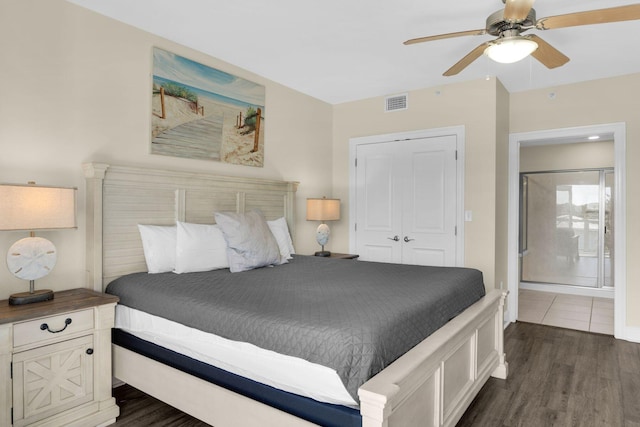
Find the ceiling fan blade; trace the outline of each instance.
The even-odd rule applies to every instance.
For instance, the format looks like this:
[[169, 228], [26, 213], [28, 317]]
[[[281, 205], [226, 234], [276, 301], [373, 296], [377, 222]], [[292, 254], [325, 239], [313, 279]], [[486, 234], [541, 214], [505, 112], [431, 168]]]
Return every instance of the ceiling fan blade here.
[[544, 30], [569, 27], [605, 23], [616, 22], [640, 19], [640, 3], [631, 5], [567, 14], [548, 17], [539, 19], [536, 24], [536, 29]]
[[505, 0], [504, 20], [508, 22], [519, 22], [524, 21], [527, 17], [533, 5], [534, 0]]
[[480, 45], [473, 50], [450, 68], [442, 74], [445, 76], [452, 76], [457, 74], [468, 66], [479, 57], [481, 56], [489, 44], [490, 43], [486, 42]]
[[425, 42], [443, 39], [474, 35], [483, 35], [487, 33], [485, 29], [480, 30], [473, 30], [458, 32], [437, 35], [431, 36], [421, 37], [408, 40], [402, 43], [405, 45], [408, 45]]
[[528, 38], [534, 41], [538, 44], [538, 48], [530, 55], [532, 56], [548, 68], [552, 69], [553, 68], [559, 67], [567, 63], [570, 59], [548, 43], [536, 35], [529, 35]]

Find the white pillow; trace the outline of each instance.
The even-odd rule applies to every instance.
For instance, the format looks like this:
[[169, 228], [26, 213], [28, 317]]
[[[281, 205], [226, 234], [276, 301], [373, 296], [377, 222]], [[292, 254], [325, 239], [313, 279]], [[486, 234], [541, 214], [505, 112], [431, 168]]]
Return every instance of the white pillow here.
[[226, 243], [222, 232], [218, 226], [213, 225], [188, 223], [177, 221], [177, 234], [175, 250], [176, 255], [175, 272], [180, 273], [207, 271], [229, 267], [226, 250]]
[[269, 227], [277, 242], [281, 256], [285, 259], [292, 259], [292, 254], [295, 254], [295, 252], [292, 241], [285, 218], [283, 217], [274, 220], [266, 221]]
[[214, 214], [217, 223], [220, 227], [227, 243], [227, 253], [231, 272], [241, 272], [264, 266], [281, 264], [288, 262], [281, 257], [278, 245], [263, 216], [259, 209], [244, 213], [226, 212], [218, 212]]
[[139, 224], [138, 226], [142, 242], [148, 272], [152, 274], [166, 272], [170, 272], [174, 270], [176, 261], [176, 226], [167, 226], [143, 225]]

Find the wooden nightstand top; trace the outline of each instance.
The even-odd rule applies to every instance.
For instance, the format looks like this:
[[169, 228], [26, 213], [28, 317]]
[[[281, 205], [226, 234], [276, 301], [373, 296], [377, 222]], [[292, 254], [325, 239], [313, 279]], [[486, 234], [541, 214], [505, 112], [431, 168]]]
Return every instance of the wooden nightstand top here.
[[78, 288], [59, 292], [55, 292], [53, 300], [29, 304], [10, 306], [7, 300], [0, 300], [0, 324], [10, 323], [18, 321], [51, 315], [100, 305], [116, 303], [120, 300], [117, 296], [100, 293], [86, 288]]
[[334, 253], [333, 251], [329, 257], [329, 258], [342, 259], [356, 259], [360, 256], [356, 254]]

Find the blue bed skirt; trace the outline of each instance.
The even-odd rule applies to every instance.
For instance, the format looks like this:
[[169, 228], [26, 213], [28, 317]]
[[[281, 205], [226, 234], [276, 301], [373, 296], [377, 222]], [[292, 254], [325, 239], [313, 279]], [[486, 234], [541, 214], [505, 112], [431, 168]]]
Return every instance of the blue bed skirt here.
[[174, 368], [242, 395], [316, 424], [329, 427], [361, 427], [362, 423], [360, 412], [355, 409], [339, 405], [318, 402], [312, 399], [294, 394], [274, 388], [223, 370], [141, 339], [119, 329], [113, 329], [112, 336], [112, 343]]

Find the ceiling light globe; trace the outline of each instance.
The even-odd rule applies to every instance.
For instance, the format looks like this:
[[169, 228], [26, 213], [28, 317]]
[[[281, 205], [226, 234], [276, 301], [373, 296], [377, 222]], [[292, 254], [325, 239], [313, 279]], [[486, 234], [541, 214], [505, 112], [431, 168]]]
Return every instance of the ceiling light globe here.
[[500, 63], [512, 63], [520, 61], [535, 51], [538, 47], [537, 43], [525, 37], [518, 36], [500, 39], [493, 43], [485, 49], [484, 53], [493, 60]]

